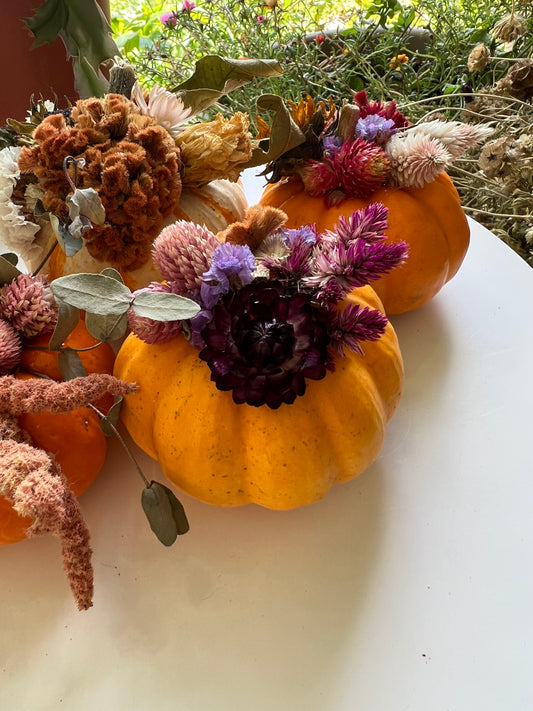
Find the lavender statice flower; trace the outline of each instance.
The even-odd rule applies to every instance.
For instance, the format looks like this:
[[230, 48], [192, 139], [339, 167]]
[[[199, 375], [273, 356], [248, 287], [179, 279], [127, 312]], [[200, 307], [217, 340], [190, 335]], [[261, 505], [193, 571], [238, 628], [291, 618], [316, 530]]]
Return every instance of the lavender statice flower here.
[[362, 354], [361, 341], [376, 341], [383, 335], [388, 321], [385, 315], [378, 310], [367, 307], [362, 307], [358, 304], [349, 303], [344, 310], [336, 309], [331, 309], [328, 314], [328, 335], [330, 339], [330, 347], [334, 354], [341, 358], [345, 356], [344, 348]]
[[[167, 342], [176, 336], [182, 329], [182, 321], [178, 320], [172, 321], [159, 321], [145, 317], [138, 316], [131, 307], [127, 312], [128, 326], [138, 338], [146, 343], [151, 344]], [[145, 292], [168, 293], [173, 293], [172, 286], [167, 283], [152, 282], [149, 286], [135, 291], [133, 295]]]
[[188, 323], [190, 331], [189, 337], [189, 341], [192, 346], [200, 350], [205, 346], [205, 342], [201, 334], [203, 330], [213, 319], [213, 312], [209, 309], [201, 309], [194, 317], [190, 319]]
[[280, 232], [285, 242], [289, 248], [292, 248], [295, 243], [305, 242], [306, 244], [313, 245], [317, 242], [317, 230], [315, 224], [309, 224], [298, 228], [282, 228]]
[[214, 234], [205, 227], [181, 220], [163, 229], [154, 242], [152, 253], [154, 263], [165, 279], [173, 284], [173, 289], [176, 293], [184, 296], [200, 288], [203, 273], [209, 269], [214, 251], [220, 244]]
[[46, 277], [40, 275], [33, 277], [27, 274], [19, 274], [14, 280], [0, 289], [0, 317], [10, 322], [14, 329], [18, 331], [22, 337], [30, 338], [39, 334], [53, 329], [57, 321], [58, 309]]
[[356, 125], [355, 132], [356, 137], [360, 137], [368, 141], [373, 141], [379, 144], [385, 143], [398, 130], [393, 120], [376, 114], [369, 114], [363, 118], [359, 118]]
[[212, 308], [217, 302], [222, 294], [226, 293], [233, 287], [237, 289], [252, 282], [252, 273], [256, 270], [255, 258], [248, 245], [241, 245], [229, 243], [222, 243], [217, 246], [213, 253], [210, 268], [202, 276], [202, 281], [200, 293], [203, 305], [208, 309]]
[[322, 141], [322, 147], [324, 155], [331, 155], [336, 153], [341, 148], [343, 143], [343, 139], [339, 136], [325, 136]]

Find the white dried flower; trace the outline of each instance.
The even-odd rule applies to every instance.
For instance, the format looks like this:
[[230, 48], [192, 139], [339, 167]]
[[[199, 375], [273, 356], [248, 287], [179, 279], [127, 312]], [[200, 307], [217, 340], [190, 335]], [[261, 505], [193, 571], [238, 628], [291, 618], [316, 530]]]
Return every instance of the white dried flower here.
[[13, 191], [20, 175], [17, 161], [21, 149], [17, 147], [6, 147], [0, 151], [0, 241], [7, 247], [15, 252], [30, 255], [40, 253], [41, 249], [38, 245], [31, 246], [36, 234], [39, 230], [39, 226], [26, 219], [20, 206], [12, 202]]
[[415, 187], [420, 188], [434, 180], [438, 174], [442, 173], [452, 161], [452, 157], [441, 142], [436, 139], [421, 133], [408, 132], [395, 134], [386, 145], [385, 149], [389, 157], [391, 166], [391, 183], [399, 187]]
[[423, 122], [408, 130], [409, 135], [422, 134], [434, 138], [441, 142], [450, 154], [453, 160], [465, 154], [468, 149], [483, 141], [494, 132], [494, 128], [490, 126], [481, 124], [476, 125], [453, 121], [431, 120], [433, 121]]
[[185, 108], [182, 99], [171, 92], [156, 84], [151, 90], [146, 101], [142, 87], [139, 83], [135, 83], [132, 93], [132, 99], [137, 105], [143, 114], [153, 117], [157, 123], [167, 130], [174, 139], [180, 133], [182, 124], [190, 115], [192, 111], [190, 107]]
[[493, 37], [504, 42], [512, 42], [527, 33], [527, 21], [523, 16], [517, 13], [512, 12], [506, 15], [497, 22], [492, 30]]

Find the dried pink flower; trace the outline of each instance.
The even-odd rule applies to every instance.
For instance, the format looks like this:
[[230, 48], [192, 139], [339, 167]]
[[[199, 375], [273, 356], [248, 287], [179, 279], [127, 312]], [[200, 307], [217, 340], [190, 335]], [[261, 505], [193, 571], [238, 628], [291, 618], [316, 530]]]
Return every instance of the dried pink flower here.
[[390, 183], [396, 186], [411, 188], [411, 187], [420, 188], [435, 179], [438, 174], [442, 173], [451, 162], [453, 158], [440, 141], [422, 133], [410, 133], [404, 134], [395, 134], [387, 144], [386, 149], [390, 159], [391, 169]]
[[19, 335], [8, 322], [0, 318], [0, 377], [9, 373], [19, 364], [22, 347]]
[[335, 310], [331, 312], [328, 324], [328, 335], [330, 339], [330, 346], [334, 353], [341, 358], [345, 356], [344, 349], [347, 348], [358, 353], [363, 353], [360, 341], [376, 341], [383, 335], [388, 321], [387, 317], [378, 310], [367, 307], [361, 307], [357, 304], [348, 304], [344, 310]]
[[27, 274], [20, 274], [10, 283], [0, 288], [0, 316], [9, 321], [13, 327], [24, 337], [29, 338], [46, 331], [52, 330], [57, 322], [57, 307], [46, 277], [40, 275], [33, 277]]
[[213, 253], [219, 243], [215, 235], [204, 226], [200, 226], [186, 221], [179, 221], [164, 228], [153, 244], [152, 254], [154, 263], [166, 280], [172, 283], [174, 292], [185, 295], [200, 288], [203, 273], [209, 269]]
[[0, 442], [0, 492], [13, 506], [19, 515], [32, 517], [34, 521], [28, 531], [28, 535], [39, 535], [50, 533], [59, 537], [62, 547], [64, 567], [68, 577], [71, 589], [80, 610], [85, 610], [92, 606], [93, 584], [93, 573], [88, 530], [82, 516], [77, 500], [67, 486], [58, 464], [44, 452], [24, 442], [9, 439]]
[[[158, 321], [145, 317], [138, 316], [131, 307], [128, 312], [128, 326], [139, 339], [149, 344], [162, 343], [170, 340], [182, 331], [182, 321]], [[174, 293], [171, 285], [167, 283], [152, 282], [149, 286], [138, 290], [133, 295], [144, 292], [159, 292]]]

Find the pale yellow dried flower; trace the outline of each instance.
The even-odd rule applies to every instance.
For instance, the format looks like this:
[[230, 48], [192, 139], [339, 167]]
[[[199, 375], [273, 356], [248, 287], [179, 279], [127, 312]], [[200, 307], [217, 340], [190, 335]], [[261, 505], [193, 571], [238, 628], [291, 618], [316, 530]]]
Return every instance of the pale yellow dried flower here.
[[527, 32], [527, 21], [523, 16], [517, 13], [512, 12], [506, 15], [497, 22], [492, 30], [493, 37], [507, 43], [509, 42], [513, 42]]
[[473, 48], [468, 58], [467, 65], [469, 72], [475, 72], [482, 71], [486, 67], [490, 60], [490, 50], [484, 43], [480, 43]]
[[182, 180], [184, 187], [196, 187], [217, 179], [225, 178], [235, 182], [239, 179], [242, 164], [248, 161], [252, 154], [252, 137], [249, 131], [249, 123], [247, 115], [238, 111], [230, 120], [226, 119], [219, 114], [214, 121], [193, 125], [186, 128], [180, 133], [176, 140], [176, 144], [180, 148], [184, 169]]

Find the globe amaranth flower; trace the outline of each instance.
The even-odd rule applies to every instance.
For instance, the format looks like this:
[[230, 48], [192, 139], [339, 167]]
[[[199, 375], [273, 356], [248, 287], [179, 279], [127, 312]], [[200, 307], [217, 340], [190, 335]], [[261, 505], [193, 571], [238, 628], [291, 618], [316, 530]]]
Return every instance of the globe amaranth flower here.
[[20, 361], [22, 347], [19, 335], [10, 324], [4, 319], [0, 318], [0, 376], [8, 374], [17, 366]]
[[280, 282], [255, 281], [236, 292], [230, 292], [222, 297], [213, 309], [213, 319], [202, 332], [206, 345], [200, 353], [200, 358], [206, 361], [211, 371], [211, 378], [219, 390], [231, 391], [235, 403], [257, 406], [266, 405], [275, 409], [284, 403], [289, 404], [306, 391], [306, 379], [322, 379], [326, 374], [328, 337], [322, 312], [312, 306], [310, 295], [303, 293], [288, 293]]
[[369, 101], [365, 90], [355, 93], [354, 99], [355, 103], [360, 109], [359, 118], [364, 118], [369, 115], [378, 115], [386, 119], [392, 119], [396, 128], [401, 128], [409, 125], [409, 121], [402, 113], [398, 111], [396, 102], [392, 101], [387, 104], [380, 101]]
[[205, 227], [184, 220], [180, 220], [164, 228], [154, 242], [152, 250], [152, 258], [155, 265], [167, 281], [172, 283], [174, 293], [185, 295], [200, 288], [202, 281], [202, 275], [209, 269], [214, 251], [219, 246], [219, 242], [213, 233]]
[[238, 288], [242, 285], [249, 284], [252, 280], [252, 274], [255, 269], [255, 259], [248, 245], [237, 245], [229, 243], [222, 243], [217, 246], [213, 254], [210, 269], [203, 274], [200, 292], [203, 305], [208, 309], [214, 306], [221, 295], [227, 293], [232, 286]]
[[[127, 312], [128, 326], [139, 339], [146, 343], [151, 344], [167, 342], [176, 336], [182, 329], [182, 323], [180, 320], [168, 321], [161, 321], [139, 316], [138, 316], [131, 307]], [[149, 286], [138, 290], [134, 292], [134, 296], [140, 293], [146, 292], [167, 293], [173, 293], [171, 286], [167, 283], [152, 282]]]
[[33, 277], [27, 274], [20, 274], [10, 283], [3, 286], [0, 290], [0, 316], [8, 321], [23, 337], [30, 338], [42, 332], [51, 331], [56, 325], [58, 312], [57, 306], [46, 277], [40, 275]]

